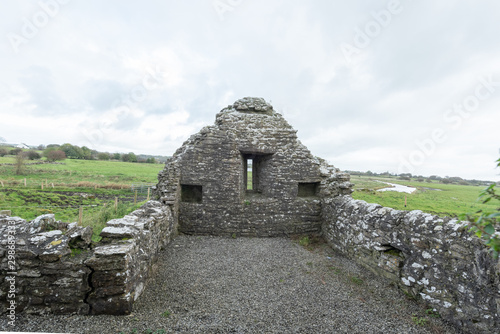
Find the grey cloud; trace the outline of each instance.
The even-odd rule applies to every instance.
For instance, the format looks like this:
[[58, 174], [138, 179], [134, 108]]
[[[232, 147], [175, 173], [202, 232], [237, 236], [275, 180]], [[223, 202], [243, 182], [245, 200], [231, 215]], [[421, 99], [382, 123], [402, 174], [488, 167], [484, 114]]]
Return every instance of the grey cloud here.
[[48, 68], [39, 66], [31, 66], [24, 70], [18, 79], [28, 94], [29, 98], [28, 103], [36, 105], [34, 112], [39, 113], [43, 113], [49, 115], [53, 115], [67, 111], [67, 103], [60, 97], [54, 84], [54, 78], [51, 71]]
[[85, 85], [86, 91], [82, 94], [85, 96], [86, 100], [94, 110], [101, 112], [113, 108], [115, 104], [119, 102], [126, 93], [126, 88], [120, 83], [116, 81], [108, 80], [89, 80]]

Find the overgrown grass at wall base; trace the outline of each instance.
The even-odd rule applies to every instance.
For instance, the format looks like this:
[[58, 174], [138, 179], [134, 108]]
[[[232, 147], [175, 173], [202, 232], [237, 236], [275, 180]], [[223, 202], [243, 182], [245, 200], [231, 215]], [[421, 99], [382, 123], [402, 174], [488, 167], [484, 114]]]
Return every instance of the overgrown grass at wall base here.
[[31, 220], [42, 214], [50, 213], [54, 213], [57, 220], [69, 222], [77, 221], [79, 209], [82, 205], [85, 214], [97, 210], [108, 202], [118, 198], [119, 202], [132, 202], [134, 194], [129, 190], [119, 190], [84, 188], [52, 188], [44, 190], [38, 189], [27, 189], [19, 187], [2, 189], [0, 186], [0, 209], [5, 210], [11, 210], [11, 215], [21, 217], [27, 220]]
[[82, 224], [83, 227], [89, 226], [93, 228], [92, 241], [97, 242], [101, 240], [101, 238], [99, 235], [104, 227], [105, 227], [107, 222], [113, 219], [121, 218], [135, 210], [145, 203], [145, 202], [138, 203], [134, 205], [133, 203], [127, 203], [119, 202], [116, 208], [115, 207], [114, 202], [109, 202], [97, 209], [87, 212], [83, 215]]

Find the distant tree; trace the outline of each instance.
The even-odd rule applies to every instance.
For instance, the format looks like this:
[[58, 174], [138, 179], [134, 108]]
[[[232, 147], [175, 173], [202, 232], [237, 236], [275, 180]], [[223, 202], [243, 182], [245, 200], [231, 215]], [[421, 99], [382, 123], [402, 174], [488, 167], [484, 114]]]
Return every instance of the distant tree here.
[[428, 178], [427, 177], [426, 182], [431, 183], [432, 183], [432, 179]]
[[132, 152], [130, 152], [129, 155], [129, 161], [132, 162], [137, 162], [138, 160], [136, 155]]
[[420, 177], [415, 180], [418, 182], [424, 182], [424, 178], [422, 177]]
[[129, 154], [122, 154], [121, 156], [121, 160], [125, 162], [129, 162], [130, 158]]
[[110, 159], [110, 155], [109, 153], [101, 152], [97, 154], [98, 161], [99, 160], [108, 160]]
[[60, 150], [51, 150], [46, 156], [47, 160], [52, 162], [54, 161], [58, 161], [66, 159], [66, 155], [65, 155], [64, 151]]
[[43, 151], [42, 155], [47, 158], [49, 153], [53, 151], [54, 151], [58, 150], [59, 146], [54, 146], [48, 145], [46, 149]]
[[79, 153], [76, 151], [74, 146], [68, 143], [65, 143], [59, 147], [59, 150], [63, 151], [65, 153], [66, 157], [71, 159], [75, 159], [79, 157]]
[[34, 150], [30, 150], [22, 153], [26, 156], [25, 157], [31, 160], [37, 160], [41, 158], [41, 155], [37, 152]]
[[58, 148], [61, 146], [58, 144], [50, 144], [45, 147], [47, 148]]
[[20, 175], [23, 174], [25, 167], [25, 155], [22, 153], [24, 152], [20, 152], [16, 155], [15, 160], [15, 169], [16, 175]]
[[451, 183], [459, 184], [464, 181], [466, 181], [461, 178], [462, 177], [450, 177], [448, 178]]
[[152, 163], [152, 164], [156, 163], [156, 161], [154, 157], [151, 157], [146, 159], [146, 163]]
[[114, 153], [113, 155], [113, 159], [116, 160], [120, 160], [121, 158], [121, 157], [120, 153]]
[[41, 151], [45, 150], [46, 146], [45, 148], [45, 145], [41, 144], [39, 145], [38, 145], [36, 149]]
[[92, 150], [85, 146], [83, 146], [81, 147], [82, 155], [81, 159], [90, 160], [92, 159]]
[[73, 145], [73, 149], [75, 153], [75, 156], [73, 156], [77, 159], [84, 159], [85, 157], [85, 156], [84, 152], [82, 148], [76, 145]]
[[450, 184], [452, 181], [448, 178], [443, 178], [445, 179], [441, 179], [441, 182], [444, 184]]
[[17, 156], [18, 154], [18, 153], [22, 152], [22, 149], [18, 148], [14, 148], [15, 149], [11, 149], [9, 152], [10, 155], [13, 155]]
[[8, 154], [8, 151], [4, 148], [0, 148], [0, 157], [2, 157]]

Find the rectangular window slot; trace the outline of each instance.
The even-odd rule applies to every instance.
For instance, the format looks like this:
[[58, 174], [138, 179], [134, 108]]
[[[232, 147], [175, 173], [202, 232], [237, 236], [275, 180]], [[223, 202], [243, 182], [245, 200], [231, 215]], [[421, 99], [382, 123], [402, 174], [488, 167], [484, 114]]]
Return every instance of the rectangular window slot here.
[[253, 190], [253, 159], [250, 158], [246, 158], [246, 190]]
[[251, 193], [262, 193], [265, 186], [270, 186], [263, 184], [262, 177], [263, 171], [268, 164], [272, 154], [266, 153], [242, 153], [243, 171], [243, 188], [246, 192]]
[[298, 197], [310, 197], [317, 196], [318, 191], [319, 187], [319, 182], [303, 182], [298, 184]]
[[181, 200], [182, 202], [193, 203], [202, 203], [202, 186], [200, 185], [188, 185], [182, 184], [181, 187]]

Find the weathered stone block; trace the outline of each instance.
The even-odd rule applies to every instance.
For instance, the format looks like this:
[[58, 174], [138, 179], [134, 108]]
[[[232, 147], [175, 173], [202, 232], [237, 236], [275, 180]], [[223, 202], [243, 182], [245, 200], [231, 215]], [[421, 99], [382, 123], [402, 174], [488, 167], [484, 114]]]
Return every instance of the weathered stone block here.
[[133, 299], [131, 296], [118, 295], [116, 296], [108, 296], [105, 298], [94, 298], [93, 296], [89, 297], [89, 301], [91, 308], [91, 314], [97, 315], [101, 314], [118, 315], [124, 315], [132, 313]]

